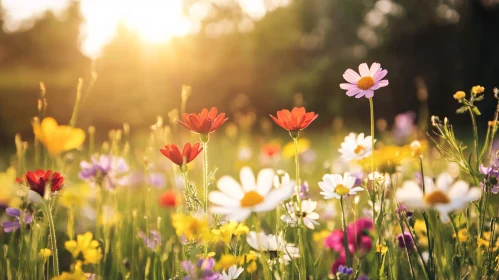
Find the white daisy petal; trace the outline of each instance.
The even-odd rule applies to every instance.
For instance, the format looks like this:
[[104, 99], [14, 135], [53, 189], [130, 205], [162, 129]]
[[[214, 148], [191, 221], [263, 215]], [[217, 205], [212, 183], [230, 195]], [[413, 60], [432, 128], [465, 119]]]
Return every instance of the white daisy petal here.
[[340, 83], [340, 88], [344, 90], [349, 90], [355, 88], [357, 88], [357, 84], [346, 83], [342, 83], [341, 85]]
[[265, 196], [268, 194], [273, 185], [274, 172], [271, 168], [267, 168], [261, 170], [258, 175], [257, 182], [257, 186], [256, 190], [260, 195]]
[[254, 174], [250, 167], [243, 167], [240, 171], [240, 178], [243, 189], [246, 192], [251, 191], [256, 189], [256, 183]]
[[236, 200], [224, 193], [216, 191], [213, 191], [209, 193], [209, 201], [217, 205], [231, 207], [238, 207], [240, 204], [239, 200]]
[[380, 87], [385, 87], [389, 85], [389, 81], [387, 80], [382, 80], [375, 83]]
[[217, 185], [218, 189], [233, 198], [236, 199], [240, 200], [244, 195], [244, 193], [242, 189], [240, 184], [233, 178], [229, 176], [223, 176], [218, 180]]
[[378, 71], [379, 69], [380, 71], [380, 64], [375, 62], [375, 63], [372, 64], [370, 68], [370, 76], [373, 77], [374, 77], [374, 76]]

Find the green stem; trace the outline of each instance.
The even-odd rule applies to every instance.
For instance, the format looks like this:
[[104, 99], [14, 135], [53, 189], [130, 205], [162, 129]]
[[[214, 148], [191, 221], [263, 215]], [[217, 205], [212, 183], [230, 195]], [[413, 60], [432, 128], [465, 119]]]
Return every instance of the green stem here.
[[425, 193], [425, 179], [424, 174], [423, 163], [422, 158], [418, 156], [419, 164], [420, 164], [420, 168], [422, 180], [422, 184], [423, 196]]
[[374, 146], [375, 141], [374, 134], [374, 107], [372, 98], [369, 98], [370, 108], [370, 120], [371, 126], [370, 124], [372, 141], [371, 161], [371, 165], [373, 180], [374, 180], [375, 165]]
[[80, 78], [78, 82], [76, 94], [76, 99], [72, 114], [72, 116], [69, 125], [70, 127], [74, 127], [76, 124], [76, 122], [78, 114], [81, 101], [81, 94], [83, 83], [83, 79]]
[[204, 197], [204, 207], [205, 217], [207, 221], [208, 219], [208, 140], [206, 141], [202, 141], [203, 149], [203, 177]]
[[58, 277], [59, 275], [59, 266], [58, 255], [56, 238], [56, 234], [54, 222], [52, 214], [47, 204], [45, 203], [44, 202], [45, 212], [49, 224], [49, 228], [51, 239], [52, 250], [53, 260], [53, 268], [54, 276]]
[[347, 267], [352, 267], [352, 262], [350, 253], [348, 245], [348, 241], [347, 226], [346, 221], [344, 208], [343, 197], [340, 198], [340, 203], [342, 215], [342, 219], [343, 233], [344, 234], [343, 239], [343, 243], [345, 251], [346, 259], [346, 263]]
[[[402, 241], [403, 241], [406, 254], [410, 268], [412, 279], [415, 279], [415, 274], [412, 262], [410, 255], [409, 250], [405, 241], [405, 233], [403, 223], [401, 219], [399, 219], [399, 224], [401, 231], [402, 237]], [[412, 234], [411, 237], [412, 239]]]
[[430, 224], [428, 217], [428, 214], [424, 211], [422, 212], [426, 227], [427, 233], [428, 242], [429, 252], [429, 258], [428, 263], [429, 261], [429, 275], [428, 275], [430, 279], [435, 279], [434, 261], [433, 250], [433, 240], [431, 239]]
[[478, 156], [478, 137], [476, 121], [475, 116], [473, 112], [471, 107], [468, 107], [468, 110], [470, 114], [472, 122], [473, 132], [473, 140], [475, 156], [475, 164], [477, 165], [474, 170], [478, 170], [478, 167], [477, 167], [479, 163]]
[[291, 137], [293, 138], [295, 149], [296, 186], [296, 196], [298, 212], [300, 215], [298, 218], [298, 236], [299, 248], [301, 257], [299, 263], [300, 261], [300, 267], [299, 276], [301, 280], [306, 280], [307, 275], [306, 268], [305, 248], [304, 243], [304, 230], [302, 226], [303, 225], [302, 220], [302, 213], [301, 196], [300, 171], [299, 164], [298, 141], [298, 136], [299, 134], [297, 130], [296, 132], [290, 133]]

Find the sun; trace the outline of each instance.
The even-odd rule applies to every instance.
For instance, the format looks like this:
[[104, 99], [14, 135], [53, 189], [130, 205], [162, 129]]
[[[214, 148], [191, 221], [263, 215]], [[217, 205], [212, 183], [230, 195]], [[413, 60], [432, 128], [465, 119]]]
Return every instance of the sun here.
[[113, 39], [116, 34], [118, 25], [122, 24], [139, 35], [145, 42], [164, 43], [174, 37], [180, 36], [184, 36], [192, 31], [192, 23], [184, 13], [182, 0], [108, 0], [104, 1], [94, 0], [83, 0], [81, 3], [81, 13], [85, 20], [81, 28], [82, 50], [85, 54], [91, 57], [98, 56], [103, 46]]

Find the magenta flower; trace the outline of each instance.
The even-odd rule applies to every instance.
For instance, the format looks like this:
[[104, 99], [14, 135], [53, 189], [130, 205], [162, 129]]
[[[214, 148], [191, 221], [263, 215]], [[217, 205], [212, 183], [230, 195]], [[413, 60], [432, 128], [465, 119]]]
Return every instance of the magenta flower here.
[[382, 80], [387, 74], [387, 70], [384, 70], [381, 68], [379, 63], [373, 63], [369, 69], [368, 65], [365, 63], [359, 64], [359, 73], [358, 73], [351, 69], [347, 69], [343, 75], [344, 79], [349, 83], [343, 83], [339, 85], [341, 89], [347, 90], [346, 94], [349, 96], [355, 96], [356, 98], [360, 98], [365, 96], [367, 98], [372, 98], [374, 95], [374, 91], [389, 84], [388, 80]]
[[[362, 255], [368, 253], [372, 248], [372, 239], [370, 233], [373, 229], [373, 224], [371, 220], [366, 218], [359, 218], [359, 219], [347, 225], [347, 234], [349, 251], [353, 254], [357, 251]], [[324, 239], [324, 243], [326, 247], [330, 248], [344, 256], [345, 252], [343, 242], [343, 231], [339, 229], [332, 232], [329, 236]]]

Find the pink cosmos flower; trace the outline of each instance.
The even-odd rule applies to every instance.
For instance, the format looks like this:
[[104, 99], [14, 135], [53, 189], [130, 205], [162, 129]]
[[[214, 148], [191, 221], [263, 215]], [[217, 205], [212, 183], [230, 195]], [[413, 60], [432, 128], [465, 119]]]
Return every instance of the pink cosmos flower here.
[[358, 73], [351, 69], [347, 69], [343, 75], [344, 79], [349, 83], [343, 83], [339, 85], [341, 89], [347, 90], [346, 94], [349, 96], [354, 96], [357, 98], [365, 97], [368, 98], [372, 98], [374, 95], [374, 91], [389, 84], [388, 80], [381, 80], [387, 75], [388, 71], [381, 68], [379, 63], [373, 63], [369, 69], [368, 65], [365, 63], [359, 64], [359, 73]]

